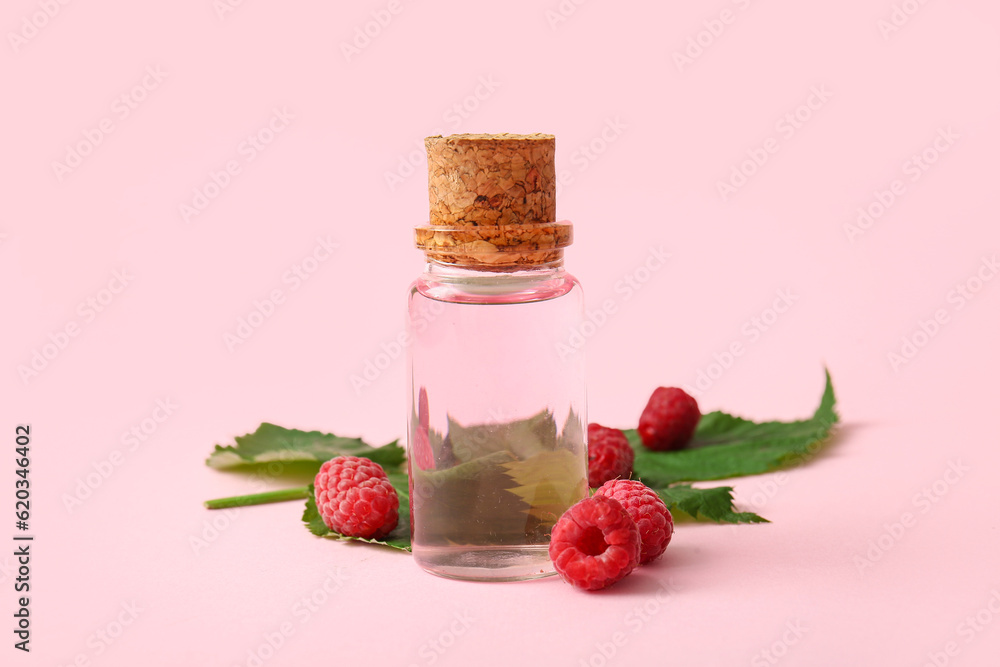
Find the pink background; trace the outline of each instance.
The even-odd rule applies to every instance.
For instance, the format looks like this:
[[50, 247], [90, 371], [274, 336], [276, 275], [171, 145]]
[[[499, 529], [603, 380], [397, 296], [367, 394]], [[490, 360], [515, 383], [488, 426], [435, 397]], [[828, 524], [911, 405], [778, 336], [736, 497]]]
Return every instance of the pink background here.
[[[1000, 6], [989, 0], [896, 2], [890, 0], [805, 3], [787, 0], [692, 3], [574, 2], [243, 2], [221, 14], [211, 0], [163, 3], [8, 0], [0, 13], [3, 140], [0, 180], [0, 282], [2, 289], [2, 497], [13, 506], [14, 426], [32, 425], [32, 654], [15, 651], [6, 628], [3, 664], [200, 665], [304, 664], [468, 664], [899, 665], [992, 663], [1000, 649], [997, 392], [1000, 285], [988, 263], [1000, 250], [996, 177], [1000, 134]], [[405, 289], [422, 267], [410, 231], [426, 217], [425, 163], [415, 150], [422, 137], [437, 132], [554, 132], [563, 179], [559, 215], [576, 223], [577, 241], [566, 257], [595, 310], [610, 298], [616, 312], [587, 339], [591, 420], [631, 427], [656, 385], [701, 385], [700, 405], [760, 419], [807, 417], [819, 398], [824, 363], [833, 373], [845, 425], [831, 447], [806, 468], [734, 481], [740, 505], [774, 521], [761, 526], [680, 525], [665, 558], [602, 594], [585, 595], [554, 579], [515, 585], [470, 584], [426, 576], [402, 553], [315, 539], [300, 525], [301, 502], [245, 509], [226, 517], [202, 509], [202, 500], [261, 488], [245, 478], [204, 467], [210, 449], [267, 421], [388, 442], [404, 430], [404, 362], [388, 356], [402, 327]], [[247, 340], [228, 347], [225, 336], [277, 289], [282, 301]], [[0, 609], [9, 627], [15, 603], [12, 547], [0, 548]], [[111, 473], [70, 509], [65, 502], [93, 472]], [[339, 246], [325, 262], [306, 262], [320, 237]], [[718, 187], [735, 169], [752, 174], [724, 199]], [[375, 38], [348, 58], [343, 49], [368, 25]], [[85, 155], [70, 171], [53, 166], [82, 142]], [[367, 363], [386, 366], [368, 386], [353, 383]], [[659, 248], [671, 256], [657, 272], [639, 268]], [[52, 357], [36, 375], [19, 371], [46, 350]], [[882, 215], [853, 232], [860, 206]], [[781, 289], [793, 295], [784, 313], [769, 312]], [[300, 283], [285, 275], [299, 265], [316, 269]], [[209, 185], [203, 211], [183, 213]], [[146, 427], [145, 441], [122, 440], [129, 429]], [[743, 353], [729, 362], [724, 352], [736, 341]], [[12, 507], [0, 535], [14, 534]], [[626, 298], [625, 279], [645, 281]]]

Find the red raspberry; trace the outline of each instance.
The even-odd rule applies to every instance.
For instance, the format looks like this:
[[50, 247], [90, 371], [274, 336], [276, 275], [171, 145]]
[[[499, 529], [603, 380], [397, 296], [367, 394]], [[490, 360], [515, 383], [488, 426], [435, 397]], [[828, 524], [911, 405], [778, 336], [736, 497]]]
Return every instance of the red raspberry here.
[[340, 456], [324, 462], [315, 478], [315, 498], [318, 510], [326, 525], [332, 530], [346, 536], [377, 539], [385, 537], [397, 526], [398, 518], [399, 498], [380, 465], [366, 458], [350, 456]]
[[674, 527], [672, 516], [665, 504], [655, 492], [640, 481], [634, 480], [612, 480], [600, 487], [594, 494], [613, 498], [619, 502], [637, 525], [641, 538], [641, 549], [640, 564], [644, 564], [659, 558], [664, 552], [671, 539]]
[[588, 428], [588, 460], [589, 483], [590, 487], [597, 487], [610, 480], [621, 477], [629, 477], [633, 472], [634, 452], [623, 432], [618, 429], [604, 427], [595, 423], [589, 423]]
[[679, 449], [686, 445], [692, 436], [701, 416], [696, 400], [681, 389], [660, 387], [653, 392], [639, 420], [638, 431], [643, 443], [647, 448], [655, 450], [666, 450]]
[[640, 537], [638, 528], [619, 502], [609, 497], [602, 495], [581, 500], [566, 511], [553, 527], [549, 550], [549, 554], [556, 570], [565, 581], [578, 588], [586, 590], [598, 590], [617, 582], [631, 572], [637, 565], [640, 552]]

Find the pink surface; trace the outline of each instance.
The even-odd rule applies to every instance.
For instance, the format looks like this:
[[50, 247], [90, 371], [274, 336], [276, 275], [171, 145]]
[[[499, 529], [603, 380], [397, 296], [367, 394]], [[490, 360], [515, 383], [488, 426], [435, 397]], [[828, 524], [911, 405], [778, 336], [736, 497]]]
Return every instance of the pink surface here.
[[[1000, 304], [997, 157], [1000, 146], [1000, 8], [987, 0], [813, 3], [741, 0], [706, 3], [459, 2], [271, 3], [230, 0], [164, 3], [10, 0], [3, 9], [0, 279], [2, 286], [3, 497], [13, 506], [14, 427], [32, 424], [32, 653], [16, 652], [7, 629], [2, 664], [117, 665], [523, 664], [844, 665], [992, 664], [1000, 648], [1000, 593], [996, 417]], [[742, 505], [774, 521], [764, 526], [680, 525], [664, 559], [602, 594], [585, 595], [554, 579], [508, 586], [454, 582], [422, 574], [403, 553], [316, 540], [301, 527], [299, 502], [210, 514], [200, 501], [258, 488], [251, 481], [203, 466], [211, 447], [269, 422], [389, 441], [404, 431], [404, 367], [398, 356], [405, 290], [422, 265], [410, 231], [427, 216], [421, 137], [436, 132], [552, 132], [559, 138], [560, 216], [577, 224], [567, 266], [580, 278], [599, 326], [588, 339], [590, 416], [601, 423], [632, 426], [655, 385], [701, 385], [700, 404], [762, 419], [808, 416], [819, 398], [824, 363], [833, 373], [845, 426], [831, 447], [807, 468], [733, 481]], [[0, 549], [0, 608], [9, 628], [15, 603], [13, 547]], [[64, 501], [98, 467], [109, 474], [76, 506]], [[373, 18], [388, 23], [357, 53], [345, 48]], [[18, 373], [45, 349], [52, 356], [36, 376]], [[56, 168], [81, 141], [87, 155]], [[0, 538], [12, 545], [12, 506]]]

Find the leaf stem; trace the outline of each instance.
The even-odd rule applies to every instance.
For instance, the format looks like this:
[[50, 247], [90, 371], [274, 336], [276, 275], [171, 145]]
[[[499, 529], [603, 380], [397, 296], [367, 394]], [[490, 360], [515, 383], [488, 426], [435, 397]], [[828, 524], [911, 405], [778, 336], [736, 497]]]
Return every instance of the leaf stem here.
[[309, 486], [267, 492], [209, 500], [204, 503], [205, 507], [209, 509], [222, 509], [287, 501], [292, 500], [305, 499], [309, 497]]

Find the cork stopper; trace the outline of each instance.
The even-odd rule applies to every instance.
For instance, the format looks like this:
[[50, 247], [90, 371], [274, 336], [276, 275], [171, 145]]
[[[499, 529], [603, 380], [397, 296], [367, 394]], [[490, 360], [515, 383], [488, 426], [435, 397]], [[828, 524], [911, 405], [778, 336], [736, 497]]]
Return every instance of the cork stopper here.
[[432, 260], [463, 266], [501, 270], [552, 263], [562, 258], [562, 249], [571, 243], [572, 229], [570, 224], [556, 221], [555, 136], [546, 134], [461, 134], [426, 138], [430, 213], [429, 225], [416, 228], [416, 243]]

